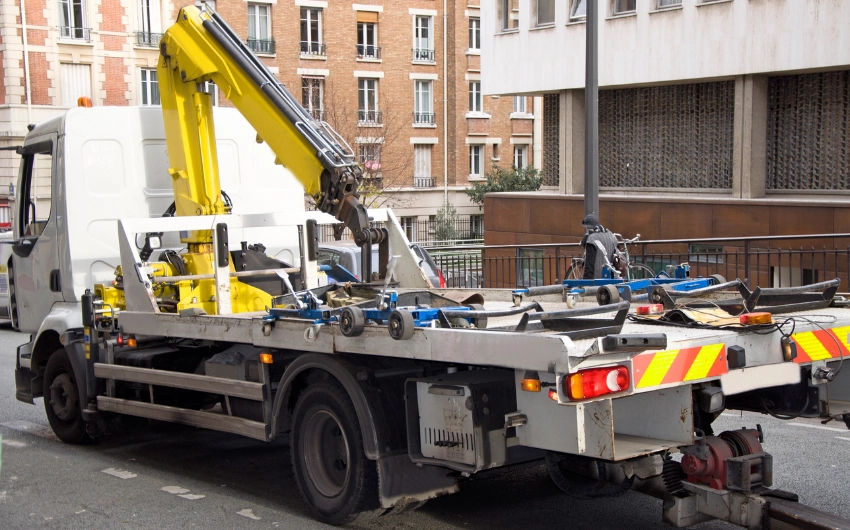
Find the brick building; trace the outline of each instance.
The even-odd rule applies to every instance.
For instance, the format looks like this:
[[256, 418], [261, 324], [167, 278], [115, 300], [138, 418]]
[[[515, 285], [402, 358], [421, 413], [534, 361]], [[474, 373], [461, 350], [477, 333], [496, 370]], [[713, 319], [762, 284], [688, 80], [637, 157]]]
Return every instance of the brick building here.
[[[378, 194], [374, 204], [392, 206], [416, 240], [415, 221], [427, 221], [447, 199], [462, 217], [472, 216], [470, 231], [481, 232], [481, 210], [471, 204], [462, 190], [494, 164], [540, 165], [540, 152], [532, 141], [541, 132], [541, 103], [530, 97], [482, 97], [480, 62], [481, 23], [477, 1], [458, 3], [429, 0], [376, 0], [371, 4], [320, 0], [211, 0], [206, 3], [216, 10], [315, 117], [329, 121], [348, 141], [366, 170], [367, 186]], [[94, 105], [156, 105], [159, 101], [156, 71], [159, 38], [186, 0], [31, 0], [0, 0], [0, 63], [3, 88], [0, 98], [0, 144], [16, 145], [26, 133], [26, 124], [37, 122], [76, 104], [78, 96], [90, 97]], [[17, 175], [17, 161], [9, 152], [0, 161], [0, 198]], [[217, 104], [229, 104], [221, 96]]]

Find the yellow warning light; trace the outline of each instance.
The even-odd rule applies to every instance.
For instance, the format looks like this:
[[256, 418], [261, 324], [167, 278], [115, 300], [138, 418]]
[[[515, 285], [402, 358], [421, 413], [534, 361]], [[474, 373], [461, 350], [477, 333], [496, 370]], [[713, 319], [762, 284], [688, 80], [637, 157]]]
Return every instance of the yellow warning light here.
[[126, 339], [126, 344], [131, 347], [137, 347], [137, 342], [136, 338], [132, 337]]
[[541, 392], [541, 381], [538, 379], [527, 379], [521, 379], [521, 390], [529, 392]]
[[773, 322], [771, 313], [765, 312], [755, 312], [753, 313], [747, 313], [740, 315], [739, 320], [741, 324], [747, 325], [766, 324], [770, 324]]
[[271, 353], [261, 353], [259, 357], [260, 362], [264, 364], [272, 364], [273, 362], [273, 357]]

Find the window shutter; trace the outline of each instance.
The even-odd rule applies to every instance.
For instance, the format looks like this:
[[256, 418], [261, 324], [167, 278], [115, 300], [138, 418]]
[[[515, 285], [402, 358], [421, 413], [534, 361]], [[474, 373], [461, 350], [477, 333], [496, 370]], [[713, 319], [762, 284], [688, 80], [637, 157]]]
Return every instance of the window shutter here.
[[378, 23], [378, 12], [361, 11], [357, 11], [357, 23]]

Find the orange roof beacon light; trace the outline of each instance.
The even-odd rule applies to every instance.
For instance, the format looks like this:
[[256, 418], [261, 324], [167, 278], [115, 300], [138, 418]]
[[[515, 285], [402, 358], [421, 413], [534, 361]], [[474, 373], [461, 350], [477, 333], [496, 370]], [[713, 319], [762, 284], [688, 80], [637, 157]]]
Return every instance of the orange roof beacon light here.
[[93, 106], [92, 102], [90, 98], [86, 96], [82, 96], [77, 99], [77, 106], [79, 107], [90, 108]]

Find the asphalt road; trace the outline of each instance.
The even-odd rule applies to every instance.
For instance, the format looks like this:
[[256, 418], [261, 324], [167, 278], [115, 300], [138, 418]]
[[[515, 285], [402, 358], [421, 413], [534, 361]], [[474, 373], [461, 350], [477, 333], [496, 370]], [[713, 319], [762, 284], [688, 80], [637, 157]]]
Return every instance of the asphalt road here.
[[[34, 406], [15, 401], [13, 376], [15, 347], [27, 338], [0, 324], [0, 523], [2, 529], [54, 528], [69, 529], [155, 528], [159, 529], [298, 528], [330, 528], [313, 520], [301, 501], [292, 476], [288, 446], [281, 442], [266, 444], [237, 436], [179, 426], [162, 425], [104, 438], [90, 446], [69, 446], [58, 441], [50, 431], [40, 398]], [[469, 529], [571, 528], [582, 529], [642, 529], [665, 528], [660, 521], [661, 501], [632, 492], [613, 500], [579, 501], [565, 496], [553, 485], [542, 467], [533, 467], [463, 484], [459, 494], [436, 499], [414, 512], [380, 518], [362, 528]], [[816, 420], [779, 421], [762, 415], [728, 413], [716, 422], [717, 431], [761, 424], [766, 432], [765, 449], [774, 455], [775, 487], [797, 492], [805, 503], [850, 519], [850, 504], [846, 503], [847, 482], [850, 477], [850, 432], [841, 424], [822, 425]], [[734, 527], [720, 521], [698, 525], [700, 529], [728, 529]]]

